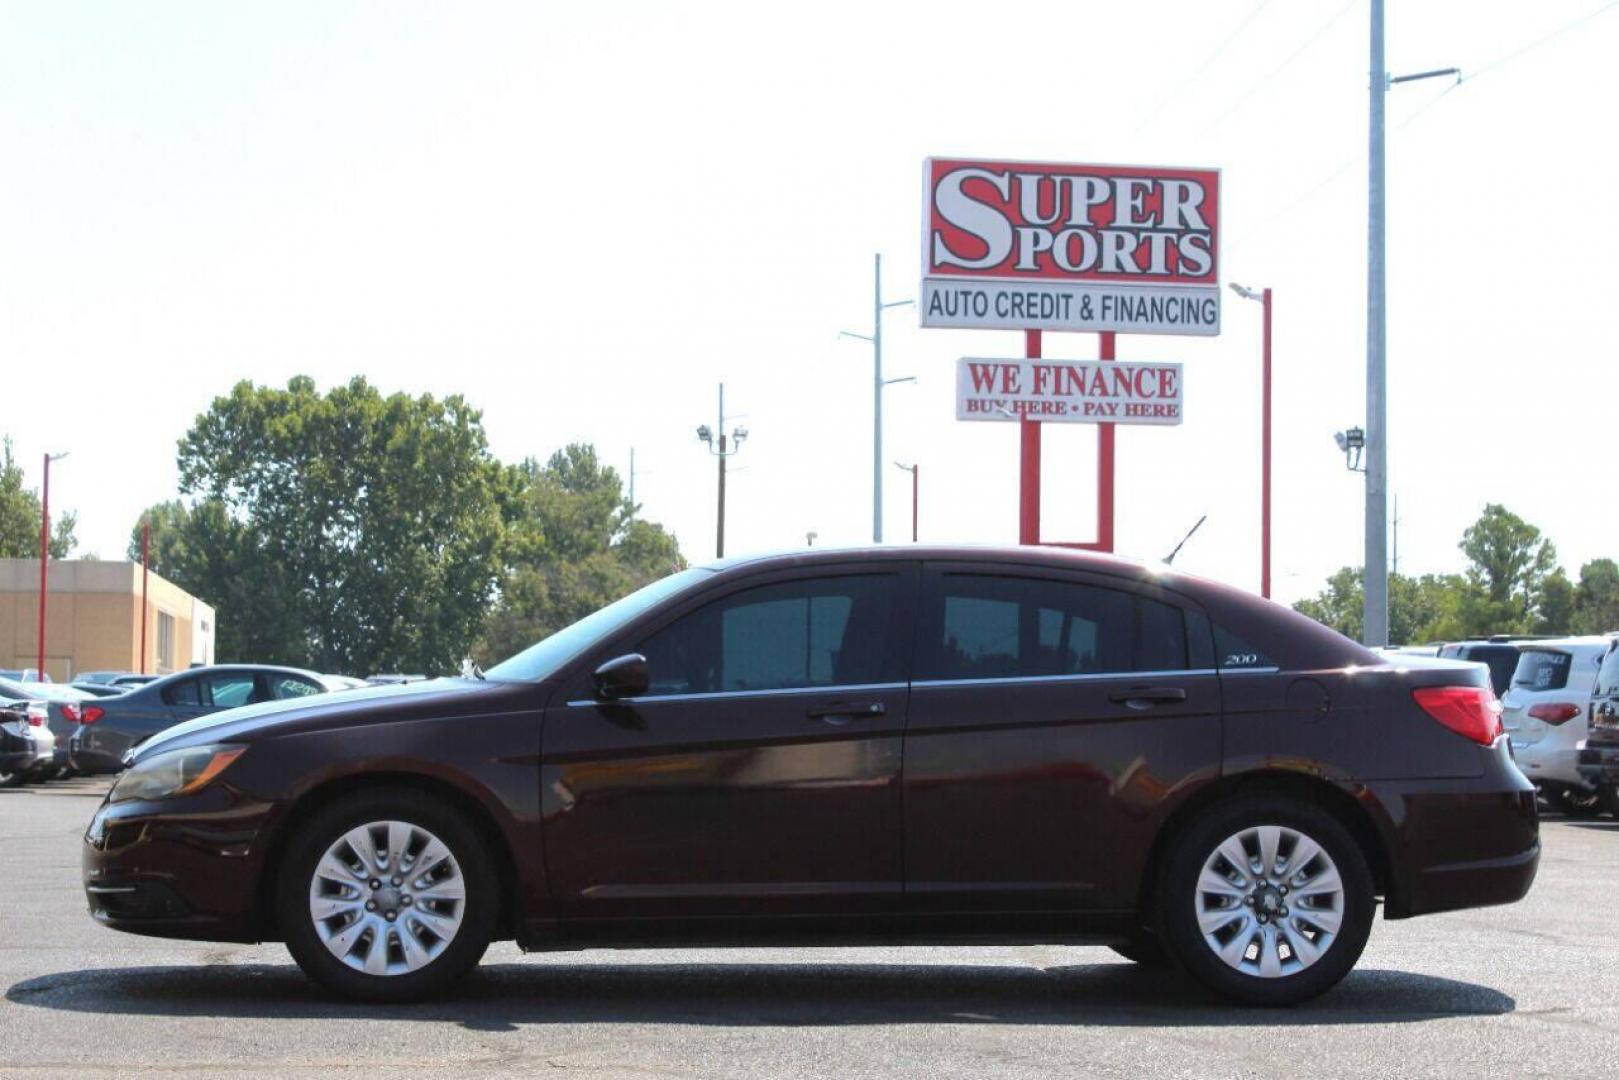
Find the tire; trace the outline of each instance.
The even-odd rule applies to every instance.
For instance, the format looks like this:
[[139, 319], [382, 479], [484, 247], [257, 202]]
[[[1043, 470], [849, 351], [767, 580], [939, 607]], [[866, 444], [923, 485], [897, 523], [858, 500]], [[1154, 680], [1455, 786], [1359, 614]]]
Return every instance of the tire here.
[[1172, 962], [1160, 939], [1148, 932], [1144, 931], [1131, 937], [1128, 941], [1110, 945], [1111, 950], [1127, 960], [1149, 969], [1164, 969], [1172, 966]]
[[0, 772], [0, 789], [20, 787], [27, 783], [26, 770], [20, 769]]
[[[336, 801], [299, 826], [278, 868], [276, 910], [283, 939], [296, 962], [313, 981], [345, 997], [382, 1002], [406, 1002], [439, 995], [478, 964], [496, 930], [500, 909], [498, 878], [488, 845], [463, 815], [441, 800], [411, 789], [376, 789]], [[379, 862], [379, 849], [393, 849], [393, 858]], [[316, 923], [315, 904], [327, 917]], [[401, 861], [399, 849], [415, 856]], [[373, 851], [361, 854], [369, 839]], [[362, 864], [367, 876], [355, 873]]]
[[[1353, 967], [1366, 944], [1375, 910], [1375, 885], [1358, 844], [1338, 820], [1314, 804], [1282, 795], [1254, 795], [1235, 798], [1207, 809], [1171, 843], [1157, 892], [1159, 936], [1178, 965], [1205, 987], [1233, 1002], [1255, 1006], [1288, 1006], [1313, 998], [1337, 984]], [[1264, 879], [1254, 873], [1253, 860], [1268, 839], [1272, 856]], [[1313, 846], [1302, 864], [1292, 858], [1306, 841]], [[1249, 864], [1232, 869], [1246, 855]]]
[[1570, 787], [1561, 787], [1555, 792], [1551, 801], [1553, 806], [1570, 818], [1581, 819], [1594, 818], [1602, 812], [1603, 800], [1600, 791], [1586, 791]]
[[1601, 811], [1619, 819], [1619, 787], [1611, 785], [1604, 785], [1598, 788], [1599, 804]]

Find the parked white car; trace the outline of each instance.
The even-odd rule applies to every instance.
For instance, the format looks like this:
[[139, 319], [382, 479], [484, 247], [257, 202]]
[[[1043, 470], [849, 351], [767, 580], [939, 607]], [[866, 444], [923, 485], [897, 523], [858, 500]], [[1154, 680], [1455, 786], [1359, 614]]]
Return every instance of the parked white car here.
[[1588, 735], [1588, 715], [1597, 669], [1613, 638], [1595, 635], [1523, 643], [1511, 683], [1502, 699], [1503, 719], [1517, 764], [1551, 806], [1573, 815], [1594, 815], [1601, 809], [1598, 794], [1580, 775], [1577, 757]]

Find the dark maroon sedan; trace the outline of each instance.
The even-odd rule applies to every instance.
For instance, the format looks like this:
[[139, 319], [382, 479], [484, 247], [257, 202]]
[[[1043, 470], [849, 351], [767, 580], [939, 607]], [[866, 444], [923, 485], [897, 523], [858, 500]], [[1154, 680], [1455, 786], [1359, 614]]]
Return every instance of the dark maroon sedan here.
[[1483, 667], [1379, 656], [1281, 606], [1162, 568], [1048, 549], [891, 548], [740, 559], [674, 575], [608, 607], [477, 677], [412, 684], [242, 708], [179, 725], [144, 744], [93, 820], [84, 847], [84, 878], [94, 918], [128, 932], [235, 941], [283, 940], [309, 976], [345, 994], [397, 1001], [438, 991], [475, 964], [493, 938], [545, 950], [611, 946], [992, 942], [1105, 943], [1142, 964], [1174, 964], [1224, 996], [1248, 1003], [1293, 1003], [1331, 988], [1358, 960], [1380, 899], [1387, 918], [1519, 900], [1531, 885], [1539, 856], [1534, 790], [1512, 764]]

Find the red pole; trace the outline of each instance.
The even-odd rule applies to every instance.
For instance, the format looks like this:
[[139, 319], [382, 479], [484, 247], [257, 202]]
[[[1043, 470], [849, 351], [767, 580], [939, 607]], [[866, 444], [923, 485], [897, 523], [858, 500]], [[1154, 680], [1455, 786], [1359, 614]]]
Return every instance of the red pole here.
[[147, 628], [149, 620], [148, 581], [150, 527], [148, 518], [142, 522], [142, 616], [140, 638], [140, 674], [146, 674], [147, 666]]
[[49, 552], [49, 478], [50, 454], [46, 453], [43, 459], [42, 518], [40, 548], [40, 585], [38, 617], [37, 678], [43, 682], [45, 667], [46, 605]]
[[[1102, 422], [1099, 426], [1098, 453], [1098, 550], [1110, 553], [1114, 551], [1115, 461], [1115, 424]], [[1100, 337], [1100, 360], [1106, 362], [1116, 360], [1116, 336], [1114, 332], [1101, 332]]]
[[912, 543], [918, 542], [918, 518], [919, 496], [919, 464], [915, 464], [911, 468], [913, 482], [912, 517]]
[[[1034, 545], [1039, 543], [1041, 508], [1041, 424], [1037, 421], [1029, 420], [1026, 415], [1020, 422], [1020, 485], [1019, 544]], [[1026, 330], [1026, 359], [1040, 359], [1042, 351], [1041, 330]]]
[[1267, 286], [1263, 291], [1262, 430], [1262, 558], [1261, 595], [1266, 598], [1271, 597], [1271, 513], [1272, 489], [1272, 290]]

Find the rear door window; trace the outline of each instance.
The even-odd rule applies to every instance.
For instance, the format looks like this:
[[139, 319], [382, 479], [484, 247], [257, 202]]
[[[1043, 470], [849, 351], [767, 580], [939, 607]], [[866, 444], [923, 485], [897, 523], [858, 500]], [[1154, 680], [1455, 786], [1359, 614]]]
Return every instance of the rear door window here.
[[1512, 679], [1512, 686], [1534, 692], [1564, 689], [1567, 684], [1573, 658], [1571, 654], [1563, 651], [1531, 648], [1521, 651]]
[[918, 678], [930, 680], [985, 679], [1185, 670], [1188, 666], [1188, 640], [1185, 614], [1178, 607], [1123, 591], [1072, 582], [974, 574], [941, 575], [933, 595], [929, 635], [920, 658]]
[[234, 708], [248, 703], [253, 700], [256, 687], [256, 678], [251, 672], [212, 675], [205, 680], [210, 704], [219, 709]]

